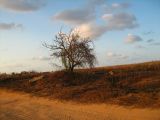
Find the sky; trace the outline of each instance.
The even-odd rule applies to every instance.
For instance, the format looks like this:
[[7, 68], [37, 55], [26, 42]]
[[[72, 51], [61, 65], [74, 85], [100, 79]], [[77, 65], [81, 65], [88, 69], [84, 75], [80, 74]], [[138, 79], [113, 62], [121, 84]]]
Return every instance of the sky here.
[[58, 33], [60, 29], [67, 33], [71, 29], [78, 29], [80, 32], [80, 36], [89, 37], [93, 40], [95, 48], [95, 54], [97, 58], [97, 62], [96, 66], [107, 66], [142, 62], [160, 60], [160, 13], [160, 0], [0, 0], [0, 73], [6, 72], [9, 73], [13, 72], [30, 71], [52, 71], [62, 69], [53, 63], [60, 65], [60, 62], [50, 57], [51, 52], [42, 45], [44, 42], [51, 43], [54, 38], [56, 33]]

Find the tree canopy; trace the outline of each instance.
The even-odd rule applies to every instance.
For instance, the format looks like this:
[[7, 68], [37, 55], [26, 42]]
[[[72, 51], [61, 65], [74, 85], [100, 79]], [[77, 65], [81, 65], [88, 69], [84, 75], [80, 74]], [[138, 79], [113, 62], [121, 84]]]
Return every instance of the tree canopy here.
[[55, 35], [55, 39], [53, 40], [53, 44], [50, 44], [44, 43], [44, 46], [50, 49], [52, 53], [51, 56], [53, 56], [61, 60], [62, 64], [66, 70], [71, 71], [73, 71], [75, 67], [83, 67], [87, 66], [92, 67], [94, 66], [96, 62], [96, 58], [94, 54], [94, 46], [92, 40], [87, 37], [87, 38], [80, 36], [81, 35], [77, 32], [73, 30], [72, 30], [67, 34], [60, 31]]

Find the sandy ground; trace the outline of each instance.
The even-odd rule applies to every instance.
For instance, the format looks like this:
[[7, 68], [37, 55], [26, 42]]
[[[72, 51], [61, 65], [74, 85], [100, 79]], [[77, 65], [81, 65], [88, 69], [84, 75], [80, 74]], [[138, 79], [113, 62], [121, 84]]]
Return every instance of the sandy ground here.
[[142, 109], [128, 108], [117, 106], [112, 105], [96, 104], [88, 105], [78, 104], [66, 102], [64, 103], [56, 101], [49, 100], [44, 98], [32, 97], [26, 94], [18, 93], [13, 92], [4, 90], [0, 90], [0, 120], [160, 120], [160, 109]]

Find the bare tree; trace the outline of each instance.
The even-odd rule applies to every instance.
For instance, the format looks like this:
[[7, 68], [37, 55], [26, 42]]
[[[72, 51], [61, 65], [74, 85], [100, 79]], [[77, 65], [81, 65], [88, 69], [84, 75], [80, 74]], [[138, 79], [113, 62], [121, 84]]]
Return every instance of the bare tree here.
[[96, 59], [96, 58], [93, 52], [94, 49], [93, 42], [88, 38], [81, 37], [79, 33], [75, 31], [71, 30], [68, 34], [61, 32], [61, 31], [56, 35], [54, 41], [53, 39], [53, 44], [49, 44], [45, 43], [43, 44], [45, 47], [50, 49], [52, 53], [51, 56], [53, 56], [56, 58], [62, 59], [61, 60], [62, 64], [65, 68], [67, 70], [73, 72], [74, 68], [77, 67], [82, 67], [86, 66], [93, 67], [95, 63]]

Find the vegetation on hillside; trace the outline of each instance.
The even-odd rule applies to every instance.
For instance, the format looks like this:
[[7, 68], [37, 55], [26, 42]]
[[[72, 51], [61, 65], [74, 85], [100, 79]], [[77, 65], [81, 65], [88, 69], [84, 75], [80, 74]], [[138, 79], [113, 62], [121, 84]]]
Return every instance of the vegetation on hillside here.
[[44, 96], [53, 99], [65, 100], [69, 100], [77, 102], [90, 103], [110, 103], [124, 105], [128, 106], [145, 107], [160, 107], [160, 61], [155, 62], [150, 62], [138, 64], [126, 65], [117, 66], [109, 67], [105, 67], [89, 69], [78, 69], [73, 73], [68, 72], [64, 71], [49, 72], [43, 73], [26, 73], [7, 75], [0, 75], [0, 87], [14, 90], [19, 91], [30, 93], [37, 96]]

